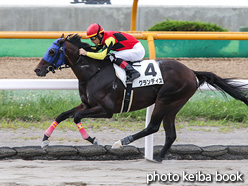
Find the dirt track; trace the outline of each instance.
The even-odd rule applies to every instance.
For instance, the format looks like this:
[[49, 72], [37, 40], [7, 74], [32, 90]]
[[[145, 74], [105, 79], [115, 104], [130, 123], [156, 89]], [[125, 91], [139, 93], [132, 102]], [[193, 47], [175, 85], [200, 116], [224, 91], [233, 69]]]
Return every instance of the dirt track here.
[[[201, 71], [208, 71], [213, 72], [220, 76], [224, 78], [229, 78], [248, 79], [248, 75], [247, 71], [248, 67], [248, 60], [245, 58], [178, 58], [177, 60], [181, 62], [190, 68], [194, 70]], [[36, 79], [41, 78], [36, 76], [33, 70], [39, 62], [41, 58], [28, 58], [4, 57], [0, 59], [0, 79]], [[74, 79], [75, 77], [73, 73], [72, 73], [70, 69], [63, 69], [63, 71], [59, 71], [55, 74], [50, 73], [44, 78], [49, 79], [54, 79], [58, 78], [65, 79]]]
[[[233, 161], [223, 160], [191, 161], [185, 160], [173, 161], [175, 160], [165, 161], [161, 164], [152, 163], [145, 160], [117, 161], [70, 161], [66, 160], [50, 161], [44, 161], [38, 160], [34, 161], [12, 160], [8, 160], [4, 161], [0, 161], [1, 172], [0, 177], [0, 185], [7, 186], [84, 186], [88, 185], [95, 186], [145, 186], [147, 182], [147, 175], [149, 174], [150, 181], [155, 170], [158, 175], [174, 174], [178, 174], [181, 179], [179, 182], [165, 182], [163, 183], [155, 182], [151, 184], [152, 186], [159, 185], [195, 186], [212, 185], [210, 186], [225, 185], [228, 183], [216, 182], [216, 170], [221, 174], [237, 174], [237, 170], [241, 174], [243, 174], [243, 178], [245, 182], [229, 182], [229, 186], [247, 186], [247, 177], [248, 171], [247, 160], [239, 160]], [[208, 175], [206, 174], [212, 175], [212, 181], [205, 182], [201, 181], [189, 181], [187, 177], [183, 177], [183, 172], [190, 173], [194, 175], [199, 171], [203, 174]], [[165, 180], [165, 177], [162, 177], [161, 181]]]

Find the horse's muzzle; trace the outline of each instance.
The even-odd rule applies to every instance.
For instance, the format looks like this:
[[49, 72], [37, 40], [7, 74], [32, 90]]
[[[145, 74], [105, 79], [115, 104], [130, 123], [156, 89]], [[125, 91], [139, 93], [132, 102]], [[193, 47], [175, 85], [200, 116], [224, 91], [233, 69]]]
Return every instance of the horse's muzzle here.
[[37, 76], [44, 77], [45, 77], [48, 72], [47, 70], [42, 70], [39, 68], [37, 68], [33, 71], [35, 72]]

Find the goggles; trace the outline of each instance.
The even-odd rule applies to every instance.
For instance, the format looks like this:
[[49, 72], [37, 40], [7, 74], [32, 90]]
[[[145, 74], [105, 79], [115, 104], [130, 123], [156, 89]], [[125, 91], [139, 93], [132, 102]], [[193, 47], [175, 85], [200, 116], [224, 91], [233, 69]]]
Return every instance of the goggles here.
[[92, 41], [96, 40], [97, 37], [95, 36], [91, 37], [90, 38], [91, 42]]

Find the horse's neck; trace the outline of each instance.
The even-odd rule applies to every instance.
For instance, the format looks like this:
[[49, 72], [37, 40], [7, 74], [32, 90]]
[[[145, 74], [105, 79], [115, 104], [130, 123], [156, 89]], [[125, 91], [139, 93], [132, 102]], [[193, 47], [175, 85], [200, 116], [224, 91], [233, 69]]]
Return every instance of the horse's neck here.
[[73, 64], [75, 65], [72, 69], [74, 73], [79, 80], [80, 82], [84, 82], [89, 80], [91, 78], [100, 70], [106, 66], [105, 62], [103, 61], [101, 61], [82, 56], [80, 61], [76, 63], [78, 63], [79, 64], [75, 64], [76, 62]]
[[99, 60], [92, 59], [84, 56], [80, 56], [78, 52], [75, 51], [78, 51], [78, 47], [77, 47], [69, 42], [66, 42], [65, 49], [65, 55], [67, 59], [69, 66], [71, 66], [74, 73], [80, 82], [82, 82], [87, 81], [89, 77], [94, 76], [94, 75], [100, 66], [101, 64]]

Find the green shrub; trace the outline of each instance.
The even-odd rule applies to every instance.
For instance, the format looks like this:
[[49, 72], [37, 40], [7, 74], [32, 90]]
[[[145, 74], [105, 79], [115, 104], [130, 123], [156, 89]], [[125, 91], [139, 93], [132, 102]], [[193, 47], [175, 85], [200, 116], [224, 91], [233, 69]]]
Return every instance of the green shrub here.
[[167, 20], [156, 24], [150, 28], [149, 29], [148, 31], [211, 31], [224, 32], [229, 30], [224, 29], [217, 25], [212, 23], [197, 22], [195, 21], [193, 22], [189, 21], [185, 21], [171, 20], [167, 19]]
[[[222, 57], [222, 50], [230, 44], [230, 40], [221, 40], [223, 41], [215, 40], [156, 40], [155, 43], [156, 56], [159, 56], [160, 58], [167, 57]], [[200, 22], [180, 21], [175, 20], [175, 21], [167, 19], [168, 20], [156, 24], [149, 29], [149, 31], [206, 31], [214, 31], [223, 32], [228, 30], [222, 28], [216, 24]]]

